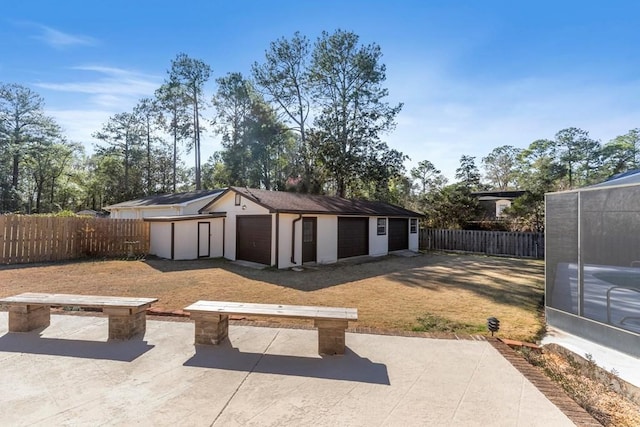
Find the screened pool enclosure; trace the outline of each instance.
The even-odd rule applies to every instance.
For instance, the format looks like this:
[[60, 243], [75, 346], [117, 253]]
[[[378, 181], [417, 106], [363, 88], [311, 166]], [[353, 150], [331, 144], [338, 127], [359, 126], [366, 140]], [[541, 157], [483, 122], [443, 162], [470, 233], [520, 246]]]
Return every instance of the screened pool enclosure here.
[[546, 194], [546, 250], [545, 254], [546, 272], [545, 300], [547, 324], [620, 351], [640, 357], [640, 172], [635, 172], [600, 184], [576, 190]]

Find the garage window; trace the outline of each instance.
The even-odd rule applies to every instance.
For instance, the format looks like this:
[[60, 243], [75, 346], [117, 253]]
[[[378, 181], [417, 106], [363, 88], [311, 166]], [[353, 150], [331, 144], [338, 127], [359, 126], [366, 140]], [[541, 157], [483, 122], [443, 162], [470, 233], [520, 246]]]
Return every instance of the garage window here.
[[377, 235], [386, 235], [386, 218], [378, 218], [377, 221]]
[[411, 219], [410, 222], [410, 233], [412, 234], [416, 234], [417, 232], [417, 219]]

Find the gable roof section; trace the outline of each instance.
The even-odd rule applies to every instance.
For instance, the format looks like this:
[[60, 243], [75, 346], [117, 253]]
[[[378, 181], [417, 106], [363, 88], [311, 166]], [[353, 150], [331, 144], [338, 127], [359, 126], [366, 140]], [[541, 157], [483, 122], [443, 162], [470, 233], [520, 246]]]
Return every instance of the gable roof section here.
[[424, 215], [384, 202], [360, 200], [352, 200], [334, 196], [314, 195], [297, 193], [235, 187], [231, 187], [199, 211], [202, 212], [214, 204], [216, 200], [228, 192], [235, 192], [275, 213], [308, 213], [377, 216], [406, 217], [420, 217]]
[[215, 197], [225, 191], [224, 189], [217, 189], [213, 190], [204, 190], [187, 192], [171, 194], [155, 195], [119, 203], [105, 207], [105, 209], [109, 210], [113, 208], [131, 208], [142, 207], [161, 206], [182, 205], [209, 197]]

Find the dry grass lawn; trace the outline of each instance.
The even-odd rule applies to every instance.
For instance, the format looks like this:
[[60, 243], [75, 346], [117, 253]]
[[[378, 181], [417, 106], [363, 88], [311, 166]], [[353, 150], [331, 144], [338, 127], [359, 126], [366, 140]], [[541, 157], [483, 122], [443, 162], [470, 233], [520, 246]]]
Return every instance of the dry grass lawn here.
[[417, 319], [428, 314], [463, 324], [458, 332], [489, 334], [486, 330], [486, 317], [494, 316], [501, 320], [501, 328], [497, 336], [519, 340], [534, 340], [542, 327], [539, 305], [543, 296], [544, 266], [543, 261], [510, 259], [468, 255], [431, 253], [409, 258], [390, 256], [359, 263], [342, 263], [301, 271], [256, 270], [223, 260], [176, 261], [151, 259], [139, 261], [108, 260], [0, 267], [0, 297], [25, 292], [38, 292], [157, 297], [160, 301], [154, 305], [169, 310], [178, 310], [199, 299], [309, 305], [357, 307], [359, 316], [357, 326], [387, 329], [411, 330], [419, 325]]

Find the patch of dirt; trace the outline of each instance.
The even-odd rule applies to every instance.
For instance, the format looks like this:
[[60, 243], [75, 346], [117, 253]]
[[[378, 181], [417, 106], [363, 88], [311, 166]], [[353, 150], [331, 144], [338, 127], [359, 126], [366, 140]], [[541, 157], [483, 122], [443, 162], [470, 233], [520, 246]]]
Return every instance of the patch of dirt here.
[[591, 358], [587, 355], [583, 358], [558, 345], [551, 344], [544, 347], [542, 352], [527, 351], [523, 349], [522, 353], [528, 362], [542, 369], [546, 376], [560, 387], [578, 404], [600, 423], [604, 426], [611, 427], [631, 427], [640, 426], [640, 389], [622, 380], [612, 373], [599, 368]]

